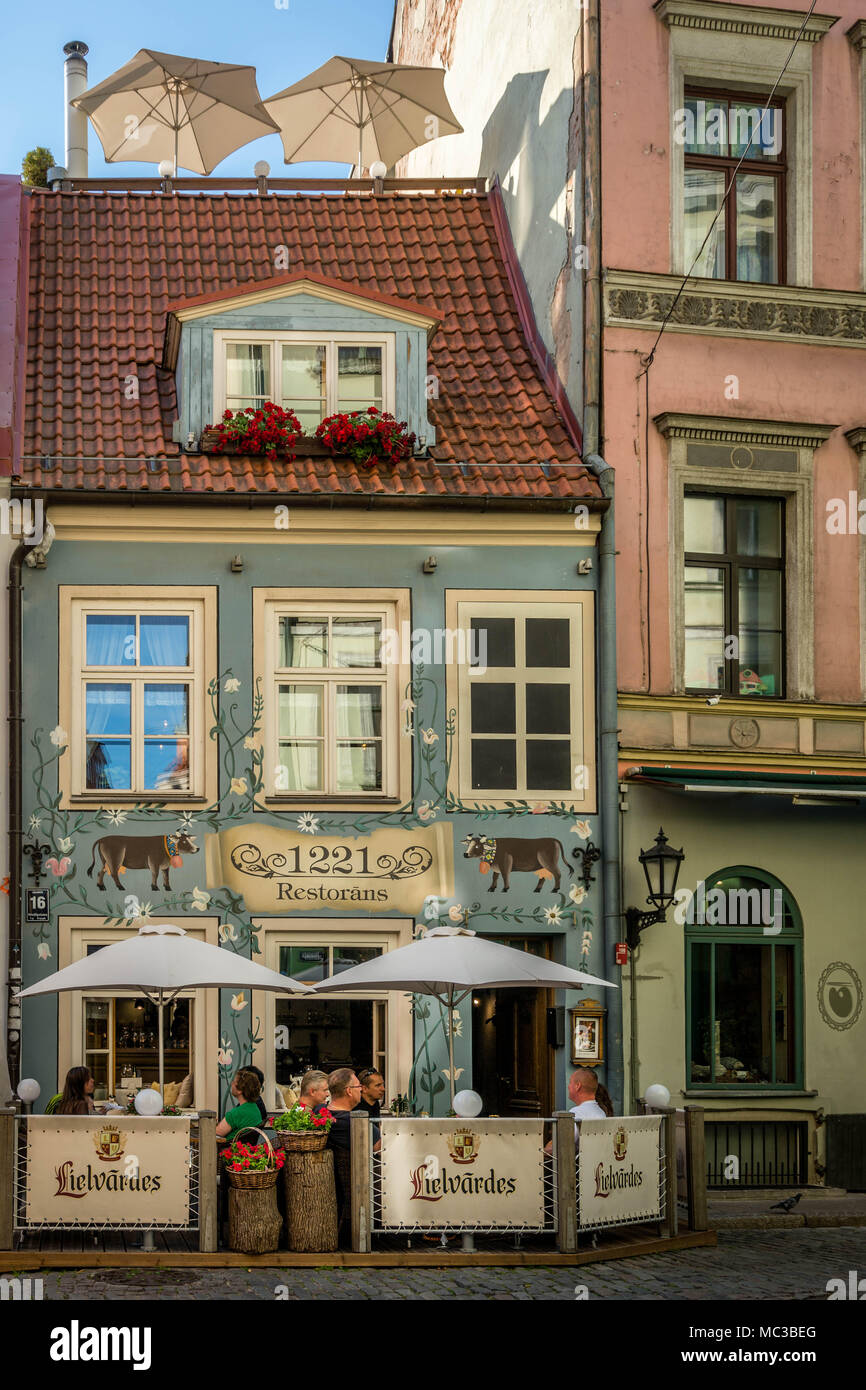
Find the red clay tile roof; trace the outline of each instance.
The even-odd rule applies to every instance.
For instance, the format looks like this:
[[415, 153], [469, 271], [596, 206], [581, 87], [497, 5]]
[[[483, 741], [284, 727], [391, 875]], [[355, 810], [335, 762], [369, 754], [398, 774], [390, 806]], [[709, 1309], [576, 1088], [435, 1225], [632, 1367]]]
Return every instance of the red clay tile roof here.
[[[575, 443], [542, 380], [523, 333], [487, 195], [303, 196], [152, 195], [74, 192], [31, 195], [29, 330], [26, 417], [20, 484], [31, 488], [164, 494], [192, 493], [509, 499], [545, 504], [574, 497], [601, 498], [596, 478], [581, 464]], [[438, 434], [433, 458], [367, 472], [343, 461], [299, 458], [295, 463], [183, 454], [171, 440], [171, 425], [178, 413], [174, 376], [160, 368], [168, 307], [196, 296], [217, 294], [272, 279], [273, 248], [286, 244], [293, 272], [307, 271], [401, 300], [436, 306], [445, 316], [430, 345], [429, 372], [439, 380], [439, 396], [428, 404]], [[125, 399], [126, 377], [138, 378], [138, 399]]]

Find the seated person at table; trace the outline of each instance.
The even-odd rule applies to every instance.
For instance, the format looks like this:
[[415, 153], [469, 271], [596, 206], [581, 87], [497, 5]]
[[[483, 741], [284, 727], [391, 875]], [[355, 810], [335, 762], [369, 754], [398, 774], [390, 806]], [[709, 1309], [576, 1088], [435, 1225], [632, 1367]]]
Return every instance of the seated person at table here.
[[385, 1083], [382, 1074], [372, 1067], [363, 1070], [357, 1075], [361, 1085], [361, 1098], [357, 1107], [364, 1110], [373, 1118], [378, 1118], [385, 1093]]
[[315, 1113], [323, 1107], [327, 1106], [329, 1097], [329, 1087], [328, 1076], [320, 1070], [310, 1070], [304, 1074], [301, 1080], [298, 1104]]
[[[247, 1068], [242, 1068], [236, 1074], [231, 1083], [231, 1093], [238, 1103], [235, 1107], [227, 1110], [225, 1117], [216, 1127], [217, 1140], [230, 1144], [240, 1131], [251, 1126], [257, 1128], [261, 1127], [261, 1113], [256, 1102], [260, 1094], [260, 1084], [257, 1076]], [[262, 1142], [251, 1134], [248, 1138], [248, 1143]]]
[[260, 1088], [260, 1094], [255, 1103], [260, 1111], [260, 1123], [265, 1126], [268, 1122], [268, 1111], [261, 1094], [264, 1087], [264, 1083], [265, 1079], [264, 1074], [258, 1067], [251, 1065], [247, 1065], [245, 1069], [250, 1072], [258, 1079]]
[[59, 1114], [88, 1115], [96, 1113], [92, 1098], [95, 1084], [94, 1079], [86, 1065], [70, 1068], [67, 1074], [61, 1099], [54, 1112]]

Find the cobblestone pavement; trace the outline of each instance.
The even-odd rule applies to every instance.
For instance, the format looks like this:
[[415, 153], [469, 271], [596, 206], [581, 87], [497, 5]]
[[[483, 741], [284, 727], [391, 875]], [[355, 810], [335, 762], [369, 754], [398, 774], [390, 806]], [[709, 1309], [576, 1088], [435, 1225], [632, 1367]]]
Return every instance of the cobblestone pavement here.
[[832, 1278], [848, 1279], [849, 1269], [866, 1275], [866, 1230], [851, 1228], [720, 1232], [718, 1246], [604, 1262], [576, 1268], [528, 1267], [459, 1268], [451, 1270], [402, 1269], [271, 1268], [33, 1271], [31, 1277], [43, 1279], [45, 1300], [271, 1300], [275, 1299], [472, 1300], [574, 1300], [579, 1286], [586, 1286], [588, 1300], [827, 1300], [826, 1283]]

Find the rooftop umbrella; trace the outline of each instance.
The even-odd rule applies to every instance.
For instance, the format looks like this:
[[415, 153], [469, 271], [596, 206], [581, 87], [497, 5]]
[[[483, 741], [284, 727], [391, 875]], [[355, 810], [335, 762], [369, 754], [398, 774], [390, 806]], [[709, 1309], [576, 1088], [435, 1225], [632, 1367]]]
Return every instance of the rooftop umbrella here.
[[159, 1008], [159, 1093], [164, 1094], [164, 1042], [163, 1009], [182, 989], [205, 988], [245, 988], [288, 993], [309, 993], [310, 987], [271, 970], [233, 952], [187, 936], [183, 929], [174, 925], [146, 924], [133, 936], [100, 949], [20, 992], [18, 998], [85, 989], [134, 989]]
[[[450, 1012], [476, 988], [522, 988], [573, 989], [585, 984], [616, 988], [615, 984], [589, 974], [556, 964], [527, 952], [508, 947], [461, 927], [435, 927], [419, 940], [335, 975], [313, 987], [316, 993], [378, 990], [398, 990], [435, 996]], [[454, 1097], [453, 1029], [448, 1028], [451, 1101]]]
[[94, 125], [108, 162], [126, 161], [156, 163], [173, 157], [175, 176], [180, 166], [199, 174], [208, 174], [226, 156], [244, 144], [278, 129], [262, 105], [253, 67], [219, 63], [143, 49], [111, 76], [74, 99], [72, 104], [85, 111]]
[[411, 150], [433, 138], [463, 131], [444, 93], [444, 70], [335, 56], [307, 77], [266, 99], [264, 105], [280, 126], [286, 163], [319, 160], [357, 164], [358, 173], [378, 159], [390, 167]]

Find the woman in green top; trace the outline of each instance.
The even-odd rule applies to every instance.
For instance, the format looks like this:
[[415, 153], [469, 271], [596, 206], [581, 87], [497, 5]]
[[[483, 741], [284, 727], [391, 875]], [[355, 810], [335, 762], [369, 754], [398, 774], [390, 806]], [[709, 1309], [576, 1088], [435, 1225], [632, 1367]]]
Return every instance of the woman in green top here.
[[[250, 1126], [261, 1127], [261, 1112], [256, 1102], [260, 1093], [260, 1083], [257, 1076], [245, 1069], [240, 1069], [231, 1082], [231, 1093], [239, 1103], [235, 1107], [227, 1110], [225, 1117], [216, 1127], [216, 1135], [218, 1140], [231, 1143], [239, 1131]], [[251, 1137], [249, 1142], [254, 1143], [255, 1139]]]

